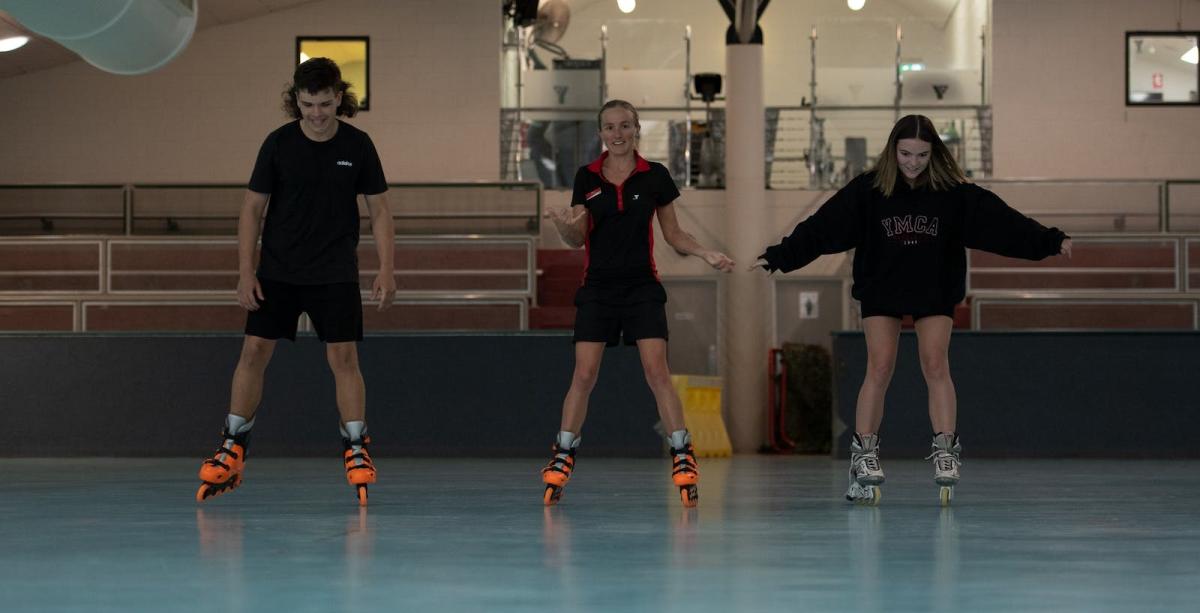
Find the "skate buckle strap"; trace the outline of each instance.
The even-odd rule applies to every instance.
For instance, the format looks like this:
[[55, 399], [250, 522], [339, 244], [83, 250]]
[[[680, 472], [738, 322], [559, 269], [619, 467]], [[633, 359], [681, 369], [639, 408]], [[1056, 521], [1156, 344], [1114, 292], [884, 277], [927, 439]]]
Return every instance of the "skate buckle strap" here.
[[[373, 469], [373, 465], [369, 455], [361, 452], [346, 457], [345, 462], [347, 465], [346, 471], [358, 469]], [[361, 460], [362, 464], [351, 464], [357, 460]]]
[[356, 470], [363, 470], [374, 471], [373, 464], [368, 452], [368, 447], [370, 443], [370, 438], [365, 436], [361, 438], [353, 440], [343, 438], [344, 445], [347, 453], [344, 457], [347, 473]]
[[559, 472], [569, 476], [573, 469], [573, 460], [569, 457], [555, 456], [542, 471], [545, 472], [549, 471], [554, 472]]
[[374, 470], [372, 461], [368, 453], [364, 449], [345, 456], [346, 472], [353, 470], [362, 469]]
[[362, 437], [362, 438], [352, 440], [343, 437], [344, 447], [348, 450], [357, 447], [366, 449], [370, 444], [370, 437]]
[[230, 467], [225, 463], [218, 459], [222, 455], [226, 455], [237, 461], [239, 457], [239, 453], [235, 451], [232, 445], [228, 447], [222, 445], [214, 455], [204, 461], [205, 464], [218, 466], [228, 470]]
[[692, 446], [689, 444], [682, 449], [671, 448], [670, 451], [674, 458], [672, 475], [683, 472], [697, 472], [697, 465], [695, 461]]
[[233, 433], [226, 429], [222, 429], [221, 436], [223, 440], [223, 446], [229, 444], [230, 442], [244, 447], [247, 446], [248, 438], [250, 434], [250, 430], [238, 433]]
[[542, 472], [557, 472], [565, 474], [569, 477], [574, 465], [574, 457], [577, 451], [573, 448], [562, 448], [556, 443], [553, 448], [554, 456]]

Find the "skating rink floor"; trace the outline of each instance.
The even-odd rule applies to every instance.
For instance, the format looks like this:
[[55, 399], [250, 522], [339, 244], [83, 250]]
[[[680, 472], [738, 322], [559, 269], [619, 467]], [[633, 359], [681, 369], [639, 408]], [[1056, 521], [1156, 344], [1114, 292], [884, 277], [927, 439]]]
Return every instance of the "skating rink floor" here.
[[613, 611], [1022, 611], [1200, 611], [1200, 462], [966, 459], [953, 507], [940, 508], [929, 462], [883, 459], [889, 477], [878, 509], [844, 502], [845, 463], [824, 458], [741, 456], [731, 460], [701, 460], [700, 508], [684, 510], [668, 480], [668, 460], [589, 458], [581, 452], [577, 472], [559, 507], [543, 508], [538, 471], [544, 459], [456, 460], [378, 458], [382, 483], [372, 487], [370, 508], [360, 510], [341, 474], [340, 459], [251, 458], [244, 487], [200, 505], [193, 500], [199, 459], [4, 459], [0, 468], [0, 611], [202, 611], [210, 613], [285, 611]]

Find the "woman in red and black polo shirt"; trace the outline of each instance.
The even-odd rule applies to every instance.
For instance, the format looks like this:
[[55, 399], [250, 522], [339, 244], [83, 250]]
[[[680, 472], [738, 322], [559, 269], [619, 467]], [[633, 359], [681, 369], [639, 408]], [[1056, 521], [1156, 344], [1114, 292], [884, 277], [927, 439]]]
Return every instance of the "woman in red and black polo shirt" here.
[[700, 257], [716, 269], [729, 273], [735, 263], [723, 253], [705, 248], [679, 226], [674, 205], [680, 194], [666, 167], [644, 160], [635, 149], [640, 127], [636, 109], [627, 101], [613, 100], [605, 104], [598, 114], [599, 134], [607, 150], [599, 159], [577, 170], [571, 208], [551, 209], [548, 214], [565, 242], [574, 247], [587, 246], [586, 276], [575, 297], [577, 312], [574, 329], [575, 367], [571, 386], [564, 401], [561, 425], [554, 447], [554, 456], [542, 473], [546, 487], [543, 499], [548, 506], [557, 502], [570, 477], [591, 390], [595, 384], [604, 348], [621, 342], [638, 347], [645, 377], [654, 395], [662, 422], [669, 435], [673, 467], [672, 478], [686, 507], [697, 503], [698, 470], [679, 398], [671, 382], [667, 359], [668, 328], [665, 311], [666, 296], [653, 259], [653, 219], [657, 215], [664, 239], [678, 252]]

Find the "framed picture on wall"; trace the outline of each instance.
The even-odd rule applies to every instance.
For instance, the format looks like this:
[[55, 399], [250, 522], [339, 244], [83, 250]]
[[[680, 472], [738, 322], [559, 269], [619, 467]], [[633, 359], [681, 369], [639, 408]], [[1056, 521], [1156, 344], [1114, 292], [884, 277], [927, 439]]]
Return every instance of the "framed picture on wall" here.
[[1200, 51], [1197, 47], [1200, 35], [1198, 31], [1126, 31], [1126, 72], [1125, 103], [1129, 106], [1163, 106], [1200, 105]]
[[336, 62], [341, 71], [343, 80], [350, 84], [349, 91], [357, 97], [360, 110], [365, 111], [369, 109], [369, 37], [361, 36], [297, 36], [296, 41], [296, 59], [297, 65], [311, 58], [318, 57], [326, 57]]

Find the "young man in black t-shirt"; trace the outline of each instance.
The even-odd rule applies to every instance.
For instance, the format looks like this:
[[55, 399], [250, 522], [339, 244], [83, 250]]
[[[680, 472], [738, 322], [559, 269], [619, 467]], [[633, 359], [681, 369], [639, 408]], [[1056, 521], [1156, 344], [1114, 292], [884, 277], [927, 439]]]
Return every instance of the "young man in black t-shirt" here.
[[[327, 358], [335, 380], [347, 479], [357, 490], [360, 504], [366, 504], [366, 485], [377, 480], [369, 454], [365, 417], [365, 387], [358, 363], [357, 342], [363, 339], [357, 248], [359, 240], [358, 193], [365, 196], [381, 265], [372, 288], [380, 310], [388, 309], [397, 290], [393, 274], [394, 230], [386, 195], [387, 185], [375, 147], [367, 134], [336, 118], [357, 113], [357, 104], [334, 61], [316, 57], [297, 66], [291, 87], [284, 93], [284, 109], [294, 120], [268, 135], [259, 152], [238, 222], [239, 263], [238, 302], [248, 313], [242, 352], [233, 378], [230, 409], [217, 453], [201, 465], [198, 502], [240, 485], [250, 431], [262, 394], [264, 372], [279, 338], [295, 339], [299, 314], [307, 313], [317, 334], [326, 345]], [[260, 262], [255, 272], [254, 255], [265, 208], [266, 216]]]

